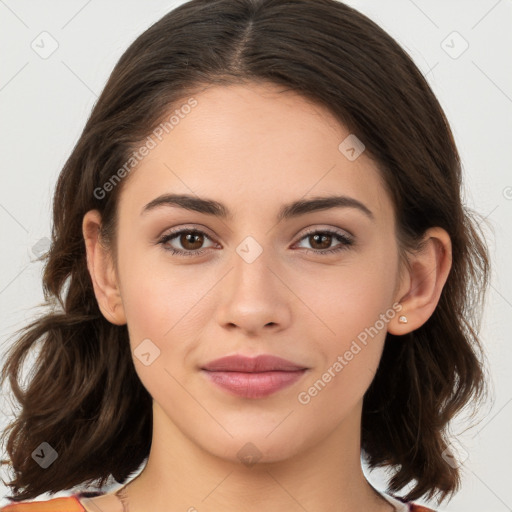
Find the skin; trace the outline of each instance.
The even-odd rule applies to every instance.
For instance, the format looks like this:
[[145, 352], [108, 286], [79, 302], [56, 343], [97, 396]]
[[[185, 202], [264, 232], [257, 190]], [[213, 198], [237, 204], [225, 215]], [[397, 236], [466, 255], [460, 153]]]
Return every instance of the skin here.
[[[391, 511], [394, 507], [378, 495], [363, 475], [360, 458], [360, 429], [363, 397], [377, 370], [387, 331], [400, 336], [423, 325], [434, 311], [451, 266], [451, 243], [447, 232], [437, 227], [427, 231], [425, 250], [410, 255], [411, 269], [399, 265], [393, 206], [374, 163], [364, 152], [352, 162], [337, 147], [350, 133], [328, 111], [293, 92], [280, 93], [276, 85], [211, 86], [194, 96], [199, 104], [145, 157], [125, 181], [119, 202], [118, 265], [114, 266], [108, 250], [98, 243], [99, 212], [90, 210], [82, 219], [88, 266], [101, 312], [112, 324], [128, 324], [132, 352], [147, 337], [161, 352], [148, 367], [134, 356], [135, 371], [153, 398], [153, 442], [147, 466], [127, 488], [130, 512], [154, 511], [185, 510], [214, 511]], [[264, 353], [286, 358], [310, 368], [298, 382], [263, 399], [246, 399], [230, 395], [205, 379], [199, 368], [210, 360], [236, 353], [252, 356]], [[296, 397], [315, 383], [360, 334], [399, 301], [409, 323], [399, 323], [397, 313], [309, 403], [301, 404]], [[276, 214], [283, 203], [334, 193], [348, 195], [364, 203], [374, 214], [373, 221], [355, 208], [331, 208], [276, 223]], [[162, 193], [188, 193], [222, 202], [234, 213], [230, 220], [166, 205], [141, 215], [144, 206]], [[208, 236], [192, 243], [179, 236], [166, 244], [185, 251], [206, 249], [198, 256], [174, 256], [156, 241], [171, 228], [201, 228]], [[354, 244], [337, 253], [322, 256], [321, 251], [341, 245], [335, 235], [323, 245], [305, 234], [306, 228], [331, 229], [354, 236]], [[84, 501], [87, 511], [121, 511], [117, 498], [111, 493]], [[264, 251], [250, 264], [235, 251], [248, 235], [254, 238]], [[248, 442], [256, 446], [261, 459], [250, 467], [242, 463], [236, 453]]]

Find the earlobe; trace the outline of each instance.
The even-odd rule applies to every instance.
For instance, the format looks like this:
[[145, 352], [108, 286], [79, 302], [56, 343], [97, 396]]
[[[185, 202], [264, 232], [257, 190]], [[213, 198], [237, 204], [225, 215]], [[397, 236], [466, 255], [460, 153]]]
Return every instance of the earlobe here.
[[405, 292], [402, 288], [397, 299], [402, 307], [400, 311], [388, 325], [388, 332], [397, 335], [402, 335], [410, 332], [420, 327], [428, 320], [436, 308], [451, 268], [452, 260], [452, 249], [450, 237], [446, 231], [438, 226], [426, 231], [422, 248], [411, 256], [409, 260], [408, 279], [408, 288]]
[[108, 321], [116, 325], [122, 325], [126, 324], [126, 319], [117, 280], [117, 277], [110, 253], [102, 244], [99, 236], [101, 224], [101, 215], [98, 210], [90, 210], [84, 216], [82, 224], [82, 230], [86, 248], [87, 267], [93, 284], [94, 291], [98, 305], [102, 313]]

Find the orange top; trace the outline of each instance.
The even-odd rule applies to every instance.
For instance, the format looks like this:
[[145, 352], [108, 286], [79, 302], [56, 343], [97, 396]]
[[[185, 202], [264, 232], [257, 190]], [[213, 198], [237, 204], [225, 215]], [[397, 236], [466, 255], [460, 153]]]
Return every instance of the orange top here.
[[[77, 493], [67, 497], [61, 497], [43, 501], [28, 501], [10, 504], [1, 508], [0, 507], [0, 512], [86, 512], [79, 499], [84, 493]], [[412, 503], [408, 503], [409, 508], [409, 512], [435, 512], [434, 510], [429, 508]], [[97, 495], [102, 493], [93, 493]]]
[[61, 497], [43, 501], [25, 501], [17, 503], [12, 503], [1, 508], [0, 512], [86, 512], [85, 509], [80, 502], [78, 496], [81, 493], [78, 493], [68, 497]]

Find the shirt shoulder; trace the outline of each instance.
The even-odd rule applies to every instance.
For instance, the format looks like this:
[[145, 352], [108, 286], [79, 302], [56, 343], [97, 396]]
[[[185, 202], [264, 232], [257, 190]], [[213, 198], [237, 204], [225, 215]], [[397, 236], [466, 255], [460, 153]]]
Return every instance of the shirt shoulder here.
[[[77, 497], [77, 494], [69, 497], [61, 497], [43, 501], [24, 501], [10, 504], [0, 508], [0, 512], [86, 512]], [[436, 512], [435, 510], [419, 505], [413, 503], [409, 503], [409, 508], [410, 512]]]
[[85, 512], [85, 509], [75, 495], [73, 496], [55, 498], [44, 501], [24, 501], [9, 504], [0, 508], [0, 512]]
[[436, 512], [436, 511], [430, 508], [412, 503], [410, 505], [410, 512]]

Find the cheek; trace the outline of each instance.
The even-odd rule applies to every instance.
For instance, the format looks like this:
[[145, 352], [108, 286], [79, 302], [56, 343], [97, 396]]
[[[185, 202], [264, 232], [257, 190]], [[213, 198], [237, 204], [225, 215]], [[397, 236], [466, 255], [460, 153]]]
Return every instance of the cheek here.
[[[393, 254], [386, 257], [373, 250], [371, 254], [363, 253], [352, 255], [338, 265], [318, 267], [314, 272], [305, 270], [294, 276], [289, 275], [292, 285], [290, 286], [301, 301], [296, 303], [296, 310], [310, 324], [316, 322], [318, 335], [323, 338], [324, 346], [330, 347], [334, 350], [342, 349], [367, 328], [374, 326], [382, 314], [389, 310], [392, 302], [395, 279]], [[382, 322], [378, 322], [377, 329], [383, 329]]]
[[[136, 249], [126, 240], [124, 252], [120, 252], [119, 267], [123, 304], [129, 328], [135, 334], [135, 338], [154, 336], [156, 338], [171, 337], [173, 332], [189, 321], [189, 315], [194, 313], [194, 309], [201, 300], [206, 290], [211, 286], [206, 273], [199, 273], [193, 265], [177, 265], [158, 248], [142, 248]], [[123, 251], [123, 244], [120, 244], [120, 251]], [[130, 251], [127, 247], [134, 248]]]
[[324, 277], [318, 275], [301, 278], [301, 296], [307, 297], [306, 301], [311, 310], [315, 312], [317, 318], [308, 313], [309, 332], [313, 333], [312, 324], [317, 324], [316, 336], [310, 338], [310, 344], [314, 338], [317, 353], [322, 354], [321, 363], [314, 371], [303, 389], [303, 401], [299, 395], [298, 400], [300, 404], [317, 403], [319, 415], [329, 403], [337, 402], [345, 404], [337, 410], [340, 415], [362, 398], [374, 376], [379, 364], [386, 336], [388, 323], [396, 316], [396, 311], [392, 306], [394, 283], [394, 261], [392, 253], [389, 259], [377, 256], [362, 258], [353, 264], [329, 270], [329, 275]]
[[123, 304], [125, 311], [131, 349], [136, 371], [143, 385], [155, 400], [178, 400], [182, 393], [177, 382], [185, 382], [191, 372], [191, 354], [197, 346], [201, 325], [198, 315], [202, 313], [200, 300], [204, 295], [204, 290], [210, 287], [193, 280], [191, 276], [184, 276], [175, 270], [173, 277], [169, 275], [171, 268], [163, 269], [154, 266], [150, 271], [135, 264], [125, 268], [125, 278], [123, 290]]
[[334, 423], [340, 422], [357, 403], [361, 401], [372, 381], [379, 365], [387, 331], [387, 324], [396, 314], [394, 309], [389, 307], [384, 299], [389, 292], [380, 284], [370, 280], [347, 278], [343, 282], [332, 279], [331, 285], [338, 285], [339, 291], [329, 292], [328, 297], [318, 295], [316, 304], [324, 306], [317, 310], [321, 312], [321, 322], [315, 319], [309, 322], [310, 328], [306, 331], [313, 334], [315, 330], [310, 327], [315, 323], [318, 327], [325, 326], [309, 337], [309, 344], [316, 344], [316, 352], [321, 355], [318, 366], [314, 369], [297, 396], [297, 402], [302, 406], [308, 407], [308, 414], [322, 416], [329, 415]]

